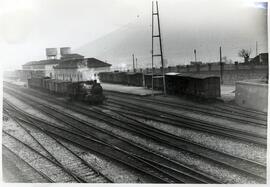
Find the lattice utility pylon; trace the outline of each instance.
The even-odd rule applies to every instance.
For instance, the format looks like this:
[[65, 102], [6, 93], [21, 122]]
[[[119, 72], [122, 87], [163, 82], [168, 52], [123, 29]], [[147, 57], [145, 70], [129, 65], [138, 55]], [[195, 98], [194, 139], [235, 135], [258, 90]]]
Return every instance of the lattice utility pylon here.
[[[152, 52], [151, 50], [152, 54], [152, 94], [153, 96], [154, 84], [154, 78], [158, 78], [154, 76], [154, 58], [156, 57], [160, 57], [161, 60], [162, 70], [163, 86], [163, 90], [165, 96], [166, 94], [166, 88], [165, 79], [164, 64], [163, 55], [162, 44], [161, 35], [160, 26], [159, 11], [158, 7], [158, 3], [156, 0], [156, 12], [154, 12], [154, 3], [152, 0]], [[159, 53], [154, 54], [154, 42], [155, 38], [159, 38]], [[158, 28], [158, 32], [155, 36], [154, 31], [154, 19], [155, 15], [157, 18]]]

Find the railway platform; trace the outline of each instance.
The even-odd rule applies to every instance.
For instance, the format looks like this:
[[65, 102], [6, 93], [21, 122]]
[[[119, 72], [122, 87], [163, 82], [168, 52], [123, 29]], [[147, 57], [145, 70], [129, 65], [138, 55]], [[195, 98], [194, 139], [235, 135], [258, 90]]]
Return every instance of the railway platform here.
[[19, 86], [26, 87], [27, 83], [25, 82], [20, 81], [16, 80], [16, 81], [8, 79], [4, 79], [3, 81], [8, 82], [15, 85]]
[[[130, 86], [129, 86], [117, 84], [101, 83], [102, 86], [105, 91], [109, 91], [116, 92], [124, 93], [132, 95], [145, 96], [151, 95], [153, 90], [142, 87]], [[160, 91], [154, 90], [154, 95], [161, 95], [162, 93], [162, 91]]]
[[235, 86], [233, 85], [221, 85], [221, 98], [219, 98], [225, 102], [229, 102], [235, 99]]

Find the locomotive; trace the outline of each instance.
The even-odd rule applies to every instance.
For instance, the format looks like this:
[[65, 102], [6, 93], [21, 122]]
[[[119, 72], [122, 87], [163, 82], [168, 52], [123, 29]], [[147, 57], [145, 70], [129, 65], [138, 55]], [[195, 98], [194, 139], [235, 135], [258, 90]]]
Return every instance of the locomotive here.
[[28, 79], [28, 87], [31, 88], [38, 89], [40, 90], [49, 92], [51, 94], [59, 95], [67, 97], [70, 101], [76, 100], [85, 102], [91, 104], [100, 104], [105, 100], [105, 96], [103, 94], [103, 89], [102, 87], [96, 80], [86, 81], [75, 82], [58, 80], [52, 79], [48, 77], [38, 78], [33, 78], [35, 77]]
[[91, 104], [95, 104], [102, 103], [105, 98], [103, 94], [103, 89], [101, 85], [94, 80], [95, 81], [87, 81], [75, 82], [68, 84], [67, 89], [67, 93], [70, 100], [76, 100], [83, 101], [87, 102]]

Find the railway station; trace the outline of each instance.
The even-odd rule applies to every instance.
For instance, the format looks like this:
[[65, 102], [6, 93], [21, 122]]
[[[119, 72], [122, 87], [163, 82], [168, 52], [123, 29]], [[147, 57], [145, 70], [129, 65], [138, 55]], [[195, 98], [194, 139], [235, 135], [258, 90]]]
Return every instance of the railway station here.
[[[88, 54], [67, 46], [56, 47], [46, 46], [43, 57], [22, 63], [19, 69], [4, 72], [3, 85], [2, 160], [3, 182], [8, 183], [107, 183], [173, 184], [267, 184], [267, 162], [268, 72], [268, 52], [263, 50], [248, 57], [241, 56], [245, 62], [229, 62], [222, 56], [221, 47], [218, 47], [219, 55], [217, 62], [198, 61], [198, 50], [192, 49], [195, 59], [187, 63], [167, 64], [164, 55], [163, 43], [166, 38], [162, 38], [158, 1], [152, 3], [152, 23], [150, 29], [153, 33], [149, 37], [152, 41], [151, 52], [147, 61], [152, 67], [144, 66], [138, 67], [135, 54], [131, 55], [130, 66], [124, 67], [119, 56], [119, 62]], [[105, 42], [106, 46], [96, 45], [109, 53], [108, 42]], [[115, 48], [113, 53], [118, 54]]]

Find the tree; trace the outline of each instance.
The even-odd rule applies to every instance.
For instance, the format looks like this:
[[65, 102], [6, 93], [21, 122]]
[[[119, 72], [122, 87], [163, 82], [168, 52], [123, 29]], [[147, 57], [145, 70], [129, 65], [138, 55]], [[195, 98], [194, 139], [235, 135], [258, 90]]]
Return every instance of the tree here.
[[245, 49], [241, 49], [238, 53], [238, 56], [244, 58], [244, 62], [247, 63], [249, 59], [251, 53], [251, 49], [249, 50]]

